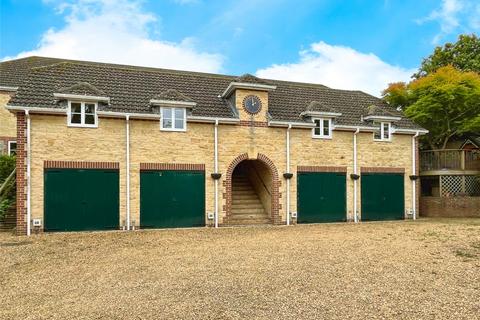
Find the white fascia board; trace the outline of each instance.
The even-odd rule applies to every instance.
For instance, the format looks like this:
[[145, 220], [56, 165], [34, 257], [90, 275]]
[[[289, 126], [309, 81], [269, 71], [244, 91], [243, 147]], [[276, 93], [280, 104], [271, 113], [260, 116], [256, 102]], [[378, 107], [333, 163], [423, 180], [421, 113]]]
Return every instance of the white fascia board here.
[[362, 119], [366, 120], [370, 120], [385, 121], [389, 121], [393, 122], [396, 121], [400, 121], [401, 119], [401, 117], [387, 116], [367, 116]]
[[194, 102], [185, 101], [181, 101], [163, 100], [151, 99], [150, 102], [151, 105], [159, 106], [172, 107], [183, 107], [192, 108], [196, 106], [197, 104]]
[[190, 122], [209, 123], [215, 123], [218, 119], [218, 123], [230, 124], [234, 124], [239, 122], [241, 120], [237, 118], [219, 118], [211, 117], [191, 116], [187, 116], [187, 121]]
[[328, 112], [310, 111], [305, 111], [300, 114], [302, 116], [314, 117], [327, 118], [333, 118], [338, 117], [342, 115], [342, 113]]
[[67, 109], [65, 108], [48, 108], [36, 107], [32, 107], [16, 106], [8, 105], [7, 104], [6, 109], [12, 112], [24, 111], [28, 110], [30, 114], [31, 113], [53, 114], [67, 114]]
[[275, 88], [277, 87], [272, 85], [258, 84], [251, 83], [235, 82], [231, 82], [227, 88], [222, 94], [221, 97], [225, 97], [229, 96], [232, 91], [236, 89], [243, 89], [262, 90], [269, 91], [277, 89]]
[[372, 131], [372, 132], [376, 129], [371, 127], [357, 126], [339, 125], [334, 125], [334, 130], [347, 131], [355, 131], [358, 129], [365, 132], [366, 131]]
[[268, 124], [268, 126], [275, 127], [288, 127], [290, 124], [292, 128], [296, 127], [297, 128], [314, 128], [316, 124], [312, 123], [306, 123], [296, 122], [278, 121], [269, 121]]
[[2, 86], [0, 86], [0, 91], [16, 92], [18, 89], [18, 87]]
[[98, 96], [80, 95], [76, 94], [72, 94], [54, 93], [54, 97], [56, 98], [72, 100], [76, 100], [90, 102], [98, 102], [100, 101], [110, 103], [110, 98], [108, 97]]
[[158, 114], [137, 113], [119, 112], [101, 111], [97, 111], [97, 114], [102, 117], [117, 118], [124, 118], [128, 115], [130, 119], [160, 119], [160, 115]]
[[394, 133], [399, 134], [404, 134], [415, 135], [418, 131], [419, 135], [424, 135], [428, 133], [430, 131], [423, 129], [409, 129], [395, 128]]

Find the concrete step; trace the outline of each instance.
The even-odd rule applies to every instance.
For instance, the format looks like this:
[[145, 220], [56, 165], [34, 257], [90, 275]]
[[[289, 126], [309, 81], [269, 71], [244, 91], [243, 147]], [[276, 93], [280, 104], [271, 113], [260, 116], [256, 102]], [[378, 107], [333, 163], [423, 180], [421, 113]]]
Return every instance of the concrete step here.
[[237, 199], [241, 200], [250, 199], [254, 200], [259, 201], [259, 200], [256, 194], [234, 194], [232, 198], [235, 201]]
[[265, 214], [263, 207], [261, 208], [232, 208], [232, 215], [243, 214]]
[[233, 219], [228, 222], [228, 225], [236, 226], [249, 225], [259, 225], [266, 224], [264, 225], [271, 224], [271, 223], [270, 219], [267, 218], [263, 219]]
[[232, 210], [241, 209], [264, 209], [261, 203], [259, 202], [243, 203], [238, 204], [240, 203], [233, 202], [232, 205]]
[[251, 204], [255, 204], [260, 203], [260, 202], [258, 198], [235, 198], [233, 199], [232, 200], [232, 204], [245, 205]]

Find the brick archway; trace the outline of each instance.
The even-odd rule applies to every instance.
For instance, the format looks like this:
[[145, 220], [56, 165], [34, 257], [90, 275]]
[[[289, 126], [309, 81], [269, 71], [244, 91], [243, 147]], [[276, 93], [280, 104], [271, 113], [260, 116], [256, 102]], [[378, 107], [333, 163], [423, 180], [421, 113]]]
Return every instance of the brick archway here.
[[257, 160], [261, 162], [270, 169], [272, 179], [271, 202], [271, 218], [273, 224], [281, 224], [282, 222], [279, 213], [281, 206], [278, 199], [281, 197], [279, 190], [281, 183], [279, 179], [278, 171], [274, 163], [268, 157], [260, 153], [259, 152], [256, 159], [249, 159], [248, 154], [244, 153], [235, 158], [230, 164], [227, 170], [225, 179], [223, 182], [225, 192], [223, 196], [226, 200], [223, 209], [225, 216], [222, 223], [226, 223], [231, 215], [232, 199], [232, 176], [234, 171], [238, 164], [245, 160]]

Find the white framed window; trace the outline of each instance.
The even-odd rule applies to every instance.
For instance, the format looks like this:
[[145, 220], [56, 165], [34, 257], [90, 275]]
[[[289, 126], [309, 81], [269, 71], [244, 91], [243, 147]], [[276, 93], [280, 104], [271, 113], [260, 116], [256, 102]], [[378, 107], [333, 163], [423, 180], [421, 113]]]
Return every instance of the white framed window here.
[[186, 131], [186, 108], [163, 107], [162, 106], [160, 110], [161, 114], [160, 125], [160, 129], [166, 131]]
[[312, 130], [312, 135], [314, 138], [318, 138], [331, 139], [332, 137], [332, 119], [328, 118], [319, 118], [314, 120], [315, 127]]
[[98, 127], [97, 103], [93, 102], [89, 102], [69, 101], [68, 124], [68, 126], [79, 127]]
[[391, 137], [392, 133], [391, 124], [390, 122], [376, 122], [374, 123], [377, 127], [374, 132], [373, 137], [375, 141], [391, 141]]
[[16, 155], [17, 153], [17, 141], [8, 141], [8, 155]]

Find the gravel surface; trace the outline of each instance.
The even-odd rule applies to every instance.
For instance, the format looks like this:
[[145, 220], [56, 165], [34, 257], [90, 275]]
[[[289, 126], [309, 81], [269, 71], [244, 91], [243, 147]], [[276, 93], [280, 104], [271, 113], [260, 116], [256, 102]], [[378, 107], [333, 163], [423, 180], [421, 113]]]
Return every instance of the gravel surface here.
[[68, 233], [36, 235], [29, 238], [0, 233], [0, 319], [391, 319], [480, 319], [480, 219], [441, 220], [440, 219], [379, 223], [306, 225], [290, 227], [249, 227], [239, 228], [164, 230], [128, 232]]

